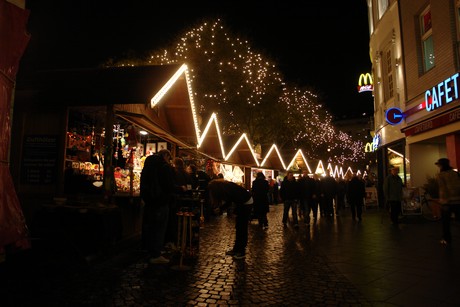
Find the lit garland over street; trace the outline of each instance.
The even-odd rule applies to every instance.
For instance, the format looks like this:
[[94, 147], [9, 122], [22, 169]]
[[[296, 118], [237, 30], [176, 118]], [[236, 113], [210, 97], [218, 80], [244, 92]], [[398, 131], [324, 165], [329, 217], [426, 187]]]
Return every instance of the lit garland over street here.
[[135, 59], [131, 58], [107, 62], [109, 66], [142, 65], [158, 65], [187, 63], [198, 113], [205, 121], [213, 112], [217, 113], [218, 118], [223, 134], [231, 135], [245, 133], [254, 145], [261, 144], [266, 151], [274, 142], [281, 148], [302, 149], [309, 159], [324, 159], [329, 156], [328, 162], [343, 164], [347, 162], [361, 162], [364, 157], [364, 146], [362, 142], [354, 140], [347, 134], [336, 130], [332, 124], [332, 117], [319, 101], [317, 95], [308, 90], [286, 85], [280, 72], [272, 60], [253, 49], [248, 41], [237, 37], [228, 31], [220, 19], [213, 22], [204, 22], [178, 38], [175, 43], [161, 51], [153, 51], [144, 59]]

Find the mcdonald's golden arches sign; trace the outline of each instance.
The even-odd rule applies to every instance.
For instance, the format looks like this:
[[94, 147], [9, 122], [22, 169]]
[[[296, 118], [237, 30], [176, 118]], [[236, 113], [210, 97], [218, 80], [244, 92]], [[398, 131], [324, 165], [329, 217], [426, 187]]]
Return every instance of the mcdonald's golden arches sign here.
[[373, 91], [373, 79], [370, 73], [362, 73], [359, 78], [358, 85], [358, 91], [359, 93], [367, 91]]

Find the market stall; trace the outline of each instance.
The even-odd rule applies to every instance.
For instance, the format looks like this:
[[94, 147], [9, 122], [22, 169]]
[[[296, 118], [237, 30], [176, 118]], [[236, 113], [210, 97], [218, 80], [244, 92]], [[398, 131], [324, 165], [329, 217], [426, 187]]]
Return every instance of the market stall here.
[[[15, 137], [12, 141], [12, 174], [27, 219], [32, 221], [46, 206], [55, 205], [65, 208], [72, 206], [89, 209], [85, 212], [105, 212], [101, 208], [116, 205], [122, 219], [122, 239], [128, 238], [140, 232], [142, 209], [139, 193], [140, 174], [145, 156], [167, 147], [175, 157], [179, 147], [197, 148], [196, 120], [183, 65], [156, 66], [86, 69], [38, 72], [23, 77], [17, 88], [14, 122]], [[83, 214], [77, 210], [73, 213]]]

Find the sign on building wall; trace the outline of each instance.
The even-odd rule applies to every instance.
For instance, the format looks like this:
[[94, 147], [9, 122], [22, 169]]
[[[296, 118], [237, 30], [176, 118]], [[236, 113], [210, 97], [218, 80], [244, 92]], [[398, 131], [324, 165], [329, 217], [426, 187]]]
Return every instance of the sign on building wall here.
[[22, 183], [27, 184], [51, 184], [56, 182], [57, 170], [57, 163], [59, 147], [58, 146], [58, 136], [52, 135], [30, 135], [24, 137], [24, 145], [23, 156], [21, 166], [21, 170], [22, 174], [21, 179]]
[[394, 108], [394, 107], [388, 109], [385, 114], [386, 120], [390, 125], [395, 125], [400, 124], [404, 117], [404, 114], [402, 110], [398, 108]]
[[364, 73], [360, 75], [358, 82], [358, 91], [359, 93], [367, 91], [373, 91], [373, 79], [370, 73]]

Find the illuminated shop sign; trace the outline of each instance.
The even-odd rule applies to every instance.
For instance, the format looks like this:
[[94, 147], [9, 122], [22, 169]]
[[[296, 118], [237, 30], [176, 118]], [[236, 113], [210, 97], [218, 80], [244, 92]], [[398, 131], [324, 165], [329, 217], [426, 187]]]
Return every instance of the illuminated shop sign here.
[[365, 148], [365, 152], [368, 153], [366, 152], [371, 152], [375, 151], [373, 149], [372, 143], [366, 143]]
[[365, 73], [367, 74], [361, 74], [359, 78], [358, 87], [357, 86], [358, 90], [359, 93], [367, 91], [373, 91], [373, 79], [370, 73]]
[[386, 120], [389, 124], [393, 125], [397, 125], [398, 124], [403, 120], [404, 116], [404, 114], [401, 109], [393, 107], [388, 109], [385, 114]]
[[446, 79], [430, 89], [426, 90], [425, 94], [425, 98], [426, 110], [430, 111], [434, 110], [459, 98], [458, 85], [458, 81], [459, 73], [457, 73], [452, 76]]
[[366, 143], [365, 148], [365, 152], [375, 152], [378, 148], [380, 144], [380, 136], [381, 135], [377, 134], [373, 137], [373, 139], [372, 143]]
[[423, 122], [410, 127], [403, 128], [401, 131], [405, 133], [405, 136], [410, 136], [425, 132], [430, 130], [460, 121], [460, 109], [456, 109], [442, 115]]

